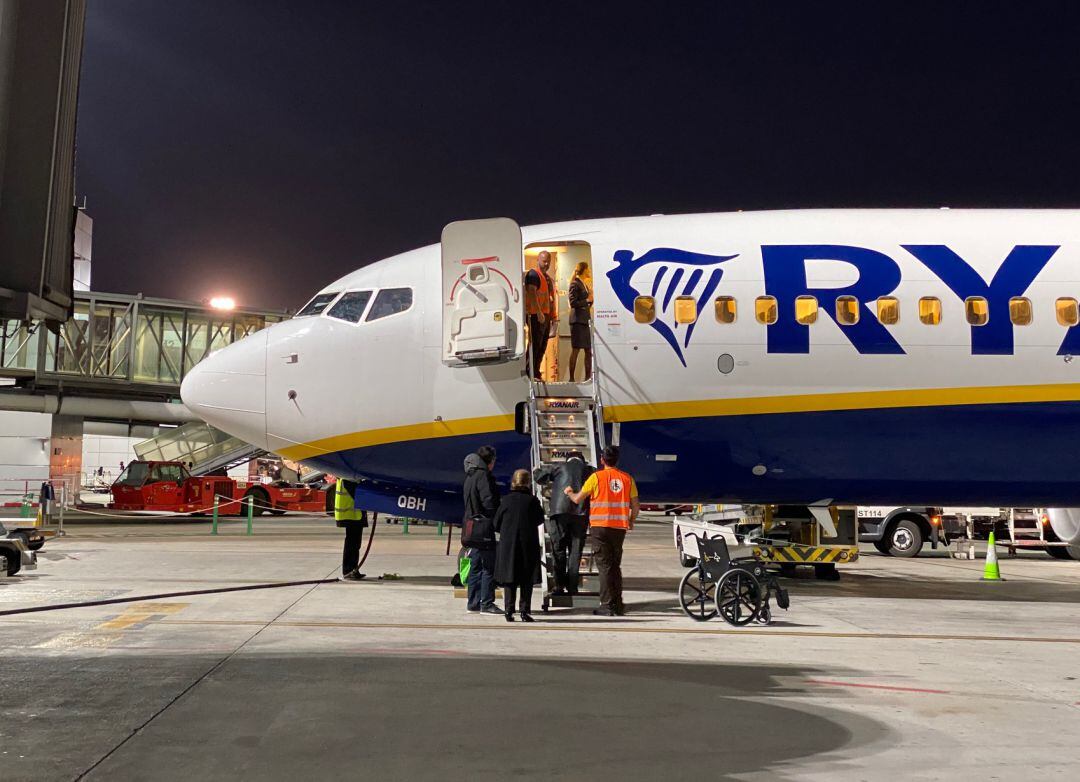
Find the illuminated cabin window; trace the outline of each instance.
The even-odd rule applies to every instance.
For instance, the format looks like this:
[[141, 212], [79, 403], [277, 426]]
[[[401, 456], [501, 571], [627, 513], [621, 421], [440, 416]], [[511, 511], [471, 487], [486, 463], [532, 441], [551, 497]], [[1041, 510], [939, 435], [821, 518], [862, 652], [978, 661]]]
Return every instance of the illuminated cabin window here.
[[715, 315], [717, 322], [728, 324], [736, 322], [737, 312], [737, 305], [734, 297], [726, 296], [721, 296], [716, 298], [714, 303]]
[[854, 296], [838, 296], [835, 303], [836, 319], [840, 325], [855, 325], [859, 319], [859, 302]]
[[928, 325], [938, 325], [941, 320], [941, 301], [936, 297], [923, 297], [918, 301], [919, 311], [919, 318], [922, 323]]
[[1057, 320], [1060, 325], [1070, 327], [1076, 325], [1080, 319], [1080, 312], [1078, 312], [1078, 306], [1076, 298], [1064, 297], [1056, 300], [1055, 307]]
[[683, 324], [687, 324], [694, 323], [697, 318], [697, 306], [696, 299], [692, 296], [677, 296], [675, 300], [675, 305], [674, 314], [676, 323]]
[[1033, 317], [1033, 311], [1030, 299], [1023, 297], [1014, 297], [1010, 299], [1009, 306], [1011, 322], [1015, 325], [1030, 325]]
[[798, 323], [804, 325], [809, 325], [817, 321], [818, 313], [818, 303], [816, 297], [805, 295], [796, 298], [795, 303], [795, 318]]
[[989, 317], [987, 298], [977, 297], [969, 297], [965, 299], [965, 316], [968, 323], [974, 326], [983, 326], [987, 324]]
[[655, 299], [651, 296], [638, 296], [634, 302], [634, 317], [636, 322], [644, 324], [652, 323], [656, 317], [656, 312]]
[[879, 322], [885, 325], [894, 325], [898, 323], [899, 319], [899, 302], [896, 297], [888, 296], [884, 296], [877, 299], [877, 315]]
[[776, 298], [771, 296], [760, 296], [755, 301], [755, 319], [762, 324], [769, 325], [776, 322], [778, 313]]

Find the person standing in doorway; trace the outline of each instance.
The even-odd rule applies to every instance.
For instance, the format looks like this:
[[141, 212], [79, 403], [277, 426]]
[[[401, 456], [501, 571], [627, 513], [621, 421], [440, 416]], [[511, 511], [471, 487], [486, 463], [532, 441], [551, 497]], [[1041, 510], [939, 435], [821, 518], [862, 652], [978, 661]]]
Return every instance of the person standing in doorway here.
[[618, 446], [606, 446], [602, 456], [603, 468], [590, 475], [579, 492], [575, 492], [568, 486], [563, 492], [576, 504], [587, 498], [590, 502], [589, 524], [592, 547], [600, 578], [600, 606], [592, 613], [603, 616], [621, 616], [626, 612], [623, 600], [621, 561], [626, 533], [632, 530], [640, 509], [636, 484], [631, 476], [617, 468], [620, 456]]
[[538, 483], [551, 483], [550, 516], [546, 525], [547, 533], [551, 540], [554, 565], [555, 594], [567, 593], [574, 596], [578, 593], [580, 577], [580, 561], [588, 527], [587, 509], [582, 505], [575, 504], [564, 494], [566, 487], [578, 492], [594, 469], [584, 461], [582, 452], [572, 451], [565, 462], [552, 465], [544, 465], [536, 469], [535, 476]]
[[464, 459], [465, 480], [463, 488], [464, 500], [464, 513], [461, 543], [469, 549], [470, 566], [467, 583], [468, 612], [490, 614], [503, 614], [495, 604], [495, 545], [494, 518], [500, 504], [499, 490], [492, 473], [496, 458], [496, 450], [490, 446], [482, 446]]
[[532, 364], [531, 371], [534, 380], [540, 380], [541, 365], [545, 355], [552, 325], [556, 310], [554, 283], [549, 275], [551, 256], [548, 251], [541, 251], [537, 258], [537, 268], [529, 271], [525, 276], [526, 310], [528, 317]]
[[534, 584], [540, 581], [540, 564], [541, 556], [538, 529], [544, 522], [543, 508], [531, 489], [529, 472], [524, 469], [519, 469], [513, 474], [510, 493], [500, 505], [494, 520], [494, 529], [499, 535], [496, 551], [495, 580], [504, 589], [504, 615], [508, 622], [513, 622], [516, 598], [520, 592], [520, 601], [517, 606], [522, 622], [532, 622], [531, 609], [531, 598]]
[[583, 261], [576, 264], [568, 291], [568, 302], [571, 309], [569, 319], [571, 335], [571, 351], [569, 361], [569, 382], [575, 382], [575, 371], [579, 353], [584, 352], [584, 381], [588, 382], [592, 375], [591, 313], [592, 295], [586, 276], [588, 271], [588, 263]]
[[354, 482], [339, 478], [336, 483], [334, 510], [336, 526], [345, 528], [345, 536], [342, 560], [342, 579], [358, 581], [365, 578], [365, 574], [359, 572], [359, 560], [363, 531], [367, 524], [366, 511], [355, 508], [354, 497], [357, 486]]

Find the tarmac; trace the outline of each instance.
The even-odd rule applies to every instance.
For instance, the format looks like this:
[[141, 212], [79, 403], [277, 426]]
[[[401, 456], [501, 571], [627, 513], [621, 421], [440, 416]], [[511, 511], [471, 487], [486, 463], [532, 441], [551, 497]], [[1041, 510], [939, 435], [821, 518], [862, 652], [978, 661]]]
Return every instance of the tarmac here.
[[643, 523], [629, 536], [624, 564], [629, 614], [620, 618], [593, 617], [590, 608], [554, 609], [530, 625], [470, 614], [448, 583], [455, 565], [435, 527], [379, 525], [363, 582], [312, 583], [237, 591], [209, 591], [337, 577], [342, 535], [330, 519], [259, 518], [250, 537], [243, 521], [222, 521], [219, 536], [209, 535], [209, 523], [75, 524], [41, 551], [39, 569], [0, 581], [0, 612], [106, 600], [127, 602], [0, 615], [0, 780], [257, 779], [654, 779], [676, 775], [745, 780], [990, 779], [1074, 779], [1080, 756], [1080, 622], [1080, 565], [1031, 552], [1000, 560], [1005, 583], [981, 583], [982, 561], [956, 561], [940, 550], [911, 561], [882, 557], [869, 547], [838, 582], [786, 579], [793, 605], [768, 627], [690, 621], [674, 597], [681, 574], [668, 523]]

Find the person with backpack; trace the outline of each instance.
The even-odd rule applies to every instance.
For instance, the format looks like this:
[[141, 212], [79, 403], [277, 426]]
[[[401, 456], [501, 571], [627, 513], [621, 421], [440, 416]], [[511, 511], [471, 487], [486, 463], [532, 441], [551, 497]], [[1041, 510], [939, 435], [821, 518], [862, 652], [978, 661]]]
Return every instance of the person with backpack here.
[[495, 449], [490, 446], [482, 446], [464, 459], [465, 480], [463, 488], [464, 502], [464, 512], [461, 541], [469, 550], [470, 565], [467, 582], [468, 596], [467, 610], [472, 613], [504, 614], [495, 604], [495, 583], [494, 579], [496, 542], [494, 526], [494, 518], [500, 504], [500, 494], [492, 472], [496, 457]]
[[533, 494], [528, 470], [518, 469], [513, 474], [510, 493], [501, 504], [494, 518], [494, 527], [499, 536], [496, 552], [495, 581], [504, 588], [504, 614], [508, 622], [514, 621], [515, 599], [520, 591], [519, 611], [522, 622], [534, 622], [531, 612], [531, 598], [534, 584], [540, 582], [540, 568], [541, 554], [538, 529], [544, 524], [544, 511], [537, 497]]

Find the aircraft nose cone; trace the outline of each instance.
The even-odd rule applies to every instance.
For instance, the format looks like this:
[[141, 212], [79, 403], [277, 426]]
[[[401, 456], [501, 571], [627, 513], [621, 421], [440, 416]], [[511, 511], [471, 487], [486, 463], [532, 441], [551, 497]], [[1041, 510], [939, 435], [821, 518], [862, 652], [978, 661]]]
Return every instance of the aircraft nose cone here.
[[186, 406], [196, 415], [211, 425], [245, 441], [263, 448], [267, 448], [265, 414], [267, 334], [264, 329], [214, 353], [195, 366], [186, 376], [181, 386], [181, 397]]

